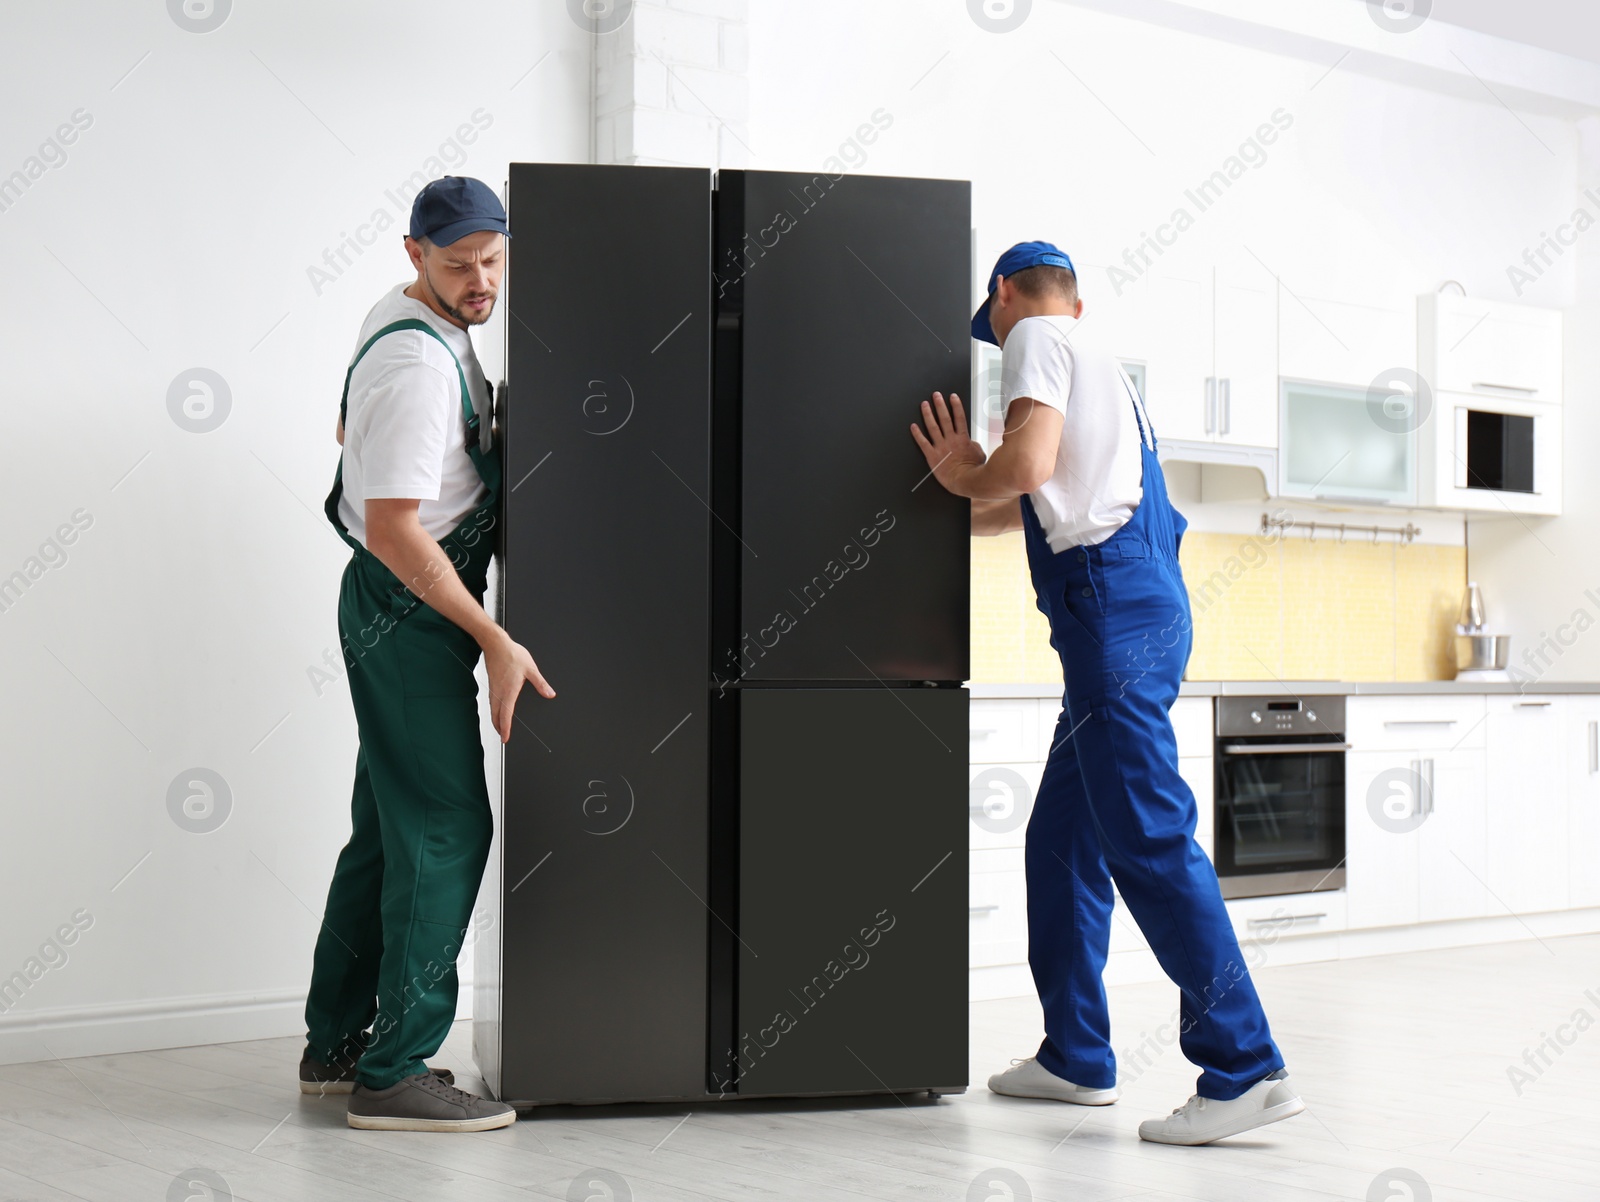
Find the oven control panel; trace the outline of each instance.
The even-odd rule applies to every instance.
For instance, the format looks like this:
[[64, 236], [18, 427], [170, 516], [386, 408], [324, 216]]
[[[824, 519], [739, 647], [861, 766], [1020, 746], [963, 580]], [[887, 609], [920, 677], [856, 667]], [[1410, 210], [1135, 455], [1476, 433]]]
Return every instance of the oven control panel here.
[[1345, 697], [1336, 695], [1301, 696], [1278, 695], [1258, 697], [1225, 696], [1217, 698], [1216, 733], [1219, 738], [1282, 736], [1343, 736], [1345, 723]]

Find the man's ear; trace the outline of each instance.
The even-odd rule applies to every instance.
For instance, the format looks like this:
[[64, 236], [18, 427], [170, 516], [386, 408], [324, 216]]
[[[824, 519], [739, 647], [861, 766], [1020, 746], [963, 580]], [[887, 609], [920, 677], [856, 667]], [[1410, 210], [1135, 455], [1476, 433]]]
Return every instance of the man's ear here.
[[1083, 302], [1080, 296], [1076, 301], [1073, 315], [1075, 319], [1077, 318], [1081, 318], [1083, 310]]

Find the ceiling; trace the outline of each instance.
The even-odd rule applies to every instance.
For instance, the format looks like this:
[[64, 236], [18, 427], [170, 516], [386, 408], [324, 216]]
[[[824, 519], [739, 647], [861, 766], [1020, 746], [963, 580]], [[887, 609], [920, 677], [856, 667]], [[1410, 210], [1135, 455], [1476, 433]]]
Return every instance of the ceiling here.
[[[1592, 0], [1431, 0], [1431, 18], [1510, 40], [1600, 63], [1600, 4]], [[1409, 0], [1419, 7], [1428, 0]]]

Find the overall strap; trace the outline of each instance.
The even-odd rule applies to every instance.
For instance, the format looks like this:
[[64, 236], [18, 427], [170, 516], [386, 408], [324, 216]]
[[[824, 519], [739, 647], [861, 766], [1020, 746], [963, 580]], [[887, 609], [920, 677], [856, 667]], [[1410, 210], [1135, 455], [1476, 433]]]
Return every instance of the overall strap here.
[[341, 421], [346, 417], [349, 386], [356, 366], [372, 346], [380, 339], [389, 334], [406, 330], [417, 330], [434, 338], [447, 350], [457, 368], [463, 414], [468, 434], [468, 446], [476, 445], [479, 437], [480, 419], [474, 408], [461, 363], [442, 335], [429, 322], [413, 318], [399, 320], [380, 328], [363, 344], [349, 366], [340, 402]]
[[[377, 341], [388, 334], [408, 330], [417, 330], [433, 337], [448, 351], [457, 368], [462, 408], [467, 432], [466, 451], [481, 479], [490, 490], [489, 505], [497, 504], [501, 482], [499, 457], [486, 455], [480, 445], [480, 419], [473, 406], [470, 393], [460, 361], [441, 334], [427, 322], [420, 319], [404, 319], [386, 325], [373, 334], [360, 348], [348, 368], [340, 401], [340, 421], [347, 417], [348, 394], [353, 373], [358, 363]], [[358, 552], [366, 550], [349, 532], [340, 518], [338, 508], [342, 490], [343, 454], [341, 450], [332, 490], [325, 501], [324, 512], [342, 539]]]
[[1141, 445], [1154, 452], [1157, 448], [1155, 433], [1142, 402], [1126, 371], [1119, 366], [1119, 376], [1129, 394], [1134, 410], [1139, 430]]

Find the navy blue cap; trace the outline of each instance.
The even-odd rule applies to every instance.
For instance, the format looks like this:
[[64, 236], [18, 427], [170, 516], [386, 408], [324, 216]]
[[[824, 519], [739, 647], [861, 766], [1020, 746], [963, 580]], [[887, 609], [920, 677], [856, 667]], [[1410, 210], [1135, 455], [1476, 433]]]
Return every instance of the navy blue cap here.
[[411, 212], [409, 234], [414, 239], [427, 238], [437, 246], [447, 246], [471, 232], [494, 231], [509, 237], [505, 209], [492, 189], [476, 178], [446, 175], [429, 183], [415, 197]]
[[1016, 244], [1000, 256], [989, 278], [987, 289], [989, 295], [975, 313], [971, 325], [972, 336], [976, 339], [998, 345], [989, 319], [989, 306], [999, 278], [1003, 276], [1009, 277], [1020, 271], [1036, 266], [1045, 265], [1064, 268], [1076, 272], [1068, 256], [1051, 243], [1042, 241], [1030, 241]]

